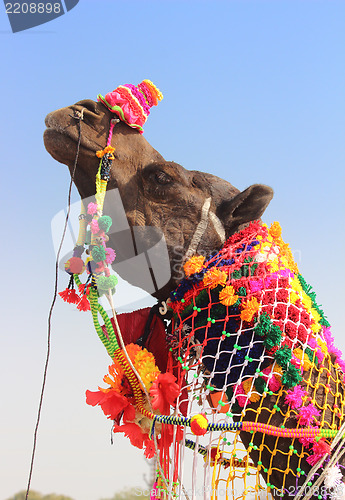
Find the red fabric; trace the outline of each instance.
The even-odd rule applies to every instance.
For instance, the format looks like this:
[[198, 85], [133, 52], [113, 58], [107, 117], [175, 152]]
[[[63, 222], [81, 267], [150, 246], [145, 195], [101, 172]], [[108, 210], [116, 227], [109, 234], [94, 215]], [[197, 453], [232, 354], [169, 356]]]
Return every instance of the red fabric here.
[[[158, 316], [154, 315], [152, 320], [150, 332], [146, 343], [145, 348], [153, 354], [155, 358], [156, 364], [162, 373], [165, 373], [167, 369], [168, 353], [168, 349], [166, 343], [166, 335], [164, 323]], [[117, 318], [125, 345], [131, 343], [135, 343], [137, 339], [143, 335], [146, 323], [150, 312], [150, 308], [146, 308], [128, 313], [124, 313], [117, 315]], [[111, 319], [116, 336], [117, 336], [114, 320]], [[103, 331], [106, 333], [106, 327], [102, 326]]]

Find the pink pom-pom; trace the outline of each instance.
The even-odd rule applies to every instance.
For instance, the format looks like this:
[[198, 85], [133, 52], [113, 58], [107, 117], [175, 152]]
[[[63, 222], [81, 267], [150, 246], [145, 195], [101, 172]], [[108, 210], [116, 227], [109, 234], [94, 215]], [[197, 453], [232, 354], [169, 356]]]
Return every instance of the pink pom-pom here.
[[97, 234], [100, 230], [98, 223], [99, 222], [95, 219], [94, 218], [91, 222], [90, 227], [92, 234]]
[[262, 290], [263, 286], [263, 280], [261, 279], [255, 279], [257, 280], [251, 279], [253, 280], [250, 280], [249, 284], [251, 292], [258, 292]]
[[281, 385], [281, 382], [279, 380], [278, 381], [274, 375], [270, 378], [270, 379], [268, 383], [269, 387], [270, 390], [274, 392], [278, 391]]
[[300, 407], [298, 418], [300, 424], [303, 425], [307, 426], [311, 424], [313, 420], [314, 417], [316, 417], [320, 416], [320, 411], [316, 409], [314, 405], [312, 403], [308, 405], [301, 408]]
[[240, 384], [237, 388], [235, 392], [235, 396], [238, 403], [243, 408], [248, 400], [248, 397], [246, 393], [243, 388], [242, 384]]
[[285, 402], [291, 406], [291, 408], [295, 409], [301, 407], [303, 402], [302, 399], [306, 394], [306, 391], [299, 386], [297, 385], [292, 389], [288, 390], [285, 398]]
[[87, 213], [91, 215], [93, 215], [97, 213], [98, 207], [96, 203], [92, 203], [92, 202], [88, 204], [88, 206]]
[[315, 437], [301, 437], [300, 439], [299, 437], [299, 442], [306, 448], [308, 448], [311, 444], [315, 442]]
[[115, 259], [116, 255], [115, 251], [111, 248], [108, 247], [104, 250], [106, 250], [106, 258], [105, 260], [107, 264], [111, 264]]

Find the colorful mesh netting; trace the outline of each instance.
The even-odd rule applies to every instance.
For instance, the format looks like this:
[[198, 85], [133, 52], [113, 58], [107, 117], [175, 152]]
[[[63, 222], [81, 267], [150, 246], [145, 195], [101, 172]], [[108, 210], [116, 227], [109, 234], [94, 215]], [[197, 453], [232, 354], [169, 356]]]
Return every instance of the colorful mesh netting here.
[[[175, 363], [181, 388], [178, 404], [179, 411], [187, 417], [202, 413], [212, 423], [244, 422], [267, 423], [281, 429], [339, 429], [344, 413], [344, 373], [345, 365], [333, 343], [328, 322], [316, 301], [315, 294], [300, 274], [288, 245], [283, 242], [279, 224], [275, 223], [270, 227], [255, 221], [242, 231], [233, 235], [219, 252], [207, 259], [202, 256], [194, 256], [184, 266], [186, 277], [172, 294], [169, 305], [174, 314], [168, 342]], [[197, 438], [187, 429], [184, 438], [188, 447], [194, 450], [190, 491], [203, 491], [201, 498], [265, 498], [275, 489], [282, 495], [287, 494], [294, 497], [312, 466], [330, 451], [331, 438], [269, 436], [257, 430], [257, 425], [250, 432], [236, 431], [213, 431]], [[171, 459], [183, 463], [188, 450]], [[205, 465], [201, 479], [196, 477], [201, 472], [196, 463], [201, 460]], [[180, 471], [180, 480], [187, 476]], [[182, 495], [181, 486], [177, 496]]]

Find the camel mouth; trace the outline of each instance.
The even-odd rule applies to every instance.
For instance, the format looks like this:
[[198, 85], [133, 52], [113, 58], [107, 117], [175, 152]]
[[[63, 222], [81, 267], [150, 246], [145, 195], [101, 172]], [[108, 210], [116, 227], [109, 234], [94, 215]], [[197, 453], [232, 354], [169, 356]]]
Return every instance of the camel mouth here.
[[[75, 119], [73, 116], [73, 109], [71, 109], [71, 120], [63, 125], [61, 123], [56, 116], [56, 111], [51, 112], [46, 116], [45, 121], [46, 128], [43, 135], [45, 146], [47, 150], [56, 160], [61, 162], [61, 160], [55, 156], [59, 153], [59, 156], [66, 156], [70, 159], [71, 148], [73, 148], [73, 155], [75, 155], [79, 136], [78, 130]], [[83, 133], [83, 129], [81, 129], [80, 147], [86, 150], [86, 154], [95, 155], [97, 150], [102, 149], [102, 145], [88, 138], [89, 134]]]

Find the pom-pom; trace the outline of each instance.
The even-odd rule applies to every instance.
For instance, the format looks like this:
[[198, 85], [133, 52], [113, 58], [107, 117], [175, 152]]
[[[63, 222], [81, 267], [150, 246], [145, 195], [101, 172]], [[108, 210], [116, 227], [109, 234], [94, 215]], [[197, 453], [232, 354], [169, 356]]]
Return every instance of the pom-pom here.
[[207, 431], [208, 422], [205, 414], [196, 414], [198, 415], [194, 415], [191, 419], [191, 428], [192, 432], [196, 435], [205, 435]]
[[235, 294], [235, 292], [234, 287], [230, 285], [231, 286], [226, 286], [220, 291], [219, 296], [220, 303], [226, 306], [230, 306], [235, 304], [236, 303], [238, 299], [238, 295]]
[[314, 405], [310, 404], [301, 408], [300, 408], [298, 416], [299, 423], [302, 425], [309, 426], [312, 422], [314, 417], [318, 417], [320, 415], [320, 411], [316, 409]]
[[83, 273], [85, 269], [85, 265], [83, 261], [80, 257], [71, 257], [70, 259], [66, 261], [65, 266], [65, 270], [70, 274], [78, 274], [78, 275]]
[[329, 467], [327, 471], [327, 474], [324, 481], [324, 484], [327, 489], [335, 488], [339, 486], [341, 484], [342, 478], [342, 474], [338, 466], [336, 465], [332, 465], [334, 466]]
[[278, 364], [284, 369], [286, 369], [289, 361], [290, 361], [292, 356], [291, 351], [287, 346], [283, 346], [283, 347], [276, 351], [275, 356], [274, 356]]
[[241, 319], [247, 322], [250, 322], [255, 314], [259, 310], [260, 306], [256, 298], [254, 296], [253, 298], [249, 300], [245, 303], [243, 308], [241, 312]]
[[290, 404], [291, 408], [296, 409], [302, 406], [303, 402], [302, 398], [307, 394], [305, 390], [300, 387], [300, 386], [296, 385], [293, 389], [288, 390], [285, 399], [285, 403]]
[[98, 221], [97, 219], [93, 219], [90, 224], [91, 233], [93, 234], [97, 234], [100, 230], [99, 226]]
[[104, 247], [100, 246], [94, 246], [91, 251], [91, 254], [94, 261], [98, 263], [104, 261], [106, 258], [106, 253]]
[[90, 306], [89, 300], [88, 300], [86, 295], [83, 295], [81, 299], [77, 305], [77, 309], [81, 311], [88, 311], [91, 309]]
[[84, 250], [84, 246], [82, 245], [78, 245], [74, 247], [73, 253], [73, 257], [81, 257], [82, 253], [83, 255]]
[[91, 215], [93, 215], [97, 213], [98, 207], [96, 203], [92, 203], [92, 202], [88, 204], [88, 206], [87, 213]]
[[105, 216], [107, 215], [100, 217], [98, 220], [98, 224], [99, 228], [105, 232], [108, 232], [112, 224], [112, 220], [110, 216]]
[[285, 373], [283, 373], [281, 380], [282, 384], [287, 386], [289, 388], [296, 386], [302, 379], [301, 370], [297, 368], [292, 364], [290, 364], [287, 369]]
[[264, 313], [260, 315], [259, 320], [254, 330], [257, 335], [262, 336], [266, 335], [270, 329], [272, 324], [272, 322], [269, 316], [265, 311]]
[[106, 254], [106, 258], [105, 260], [107, 264], [111, 264], [115, 259], [116, 258], [116, 254], [114, 250], [112, 248], [108, 247], [105, 250]]
[[280, 225], [279, 222], [276, 221], [272, 223], [269, 229], [269, 234], [274, 238], [279, 238], [281, 235], [282, 230]]
[[225, 271], [221, 271], [220, 269], [214, 267], [207, 271], [206, 273], [203, 280], [204, 285], [212, 289], [216, 288], [219, 285], [225, 285], [227, 280], [227, 275]]
[[196, 255], [192, 257], [184, 264], [183, 268], [186, 276], [188, 277], [193, 274], [197, 272], [200, 272], [203, 266], [205, 259], [205, 257], [201, 255]]
[[114, 275], [112, 275], [108, 277], [104, 276], [99, 276], [97, 279], [97, 288], [100, 293], [102, 293], [106, 292], [110, 289], [112, 289], [117, 285], [118, 281], [117, 277]]

